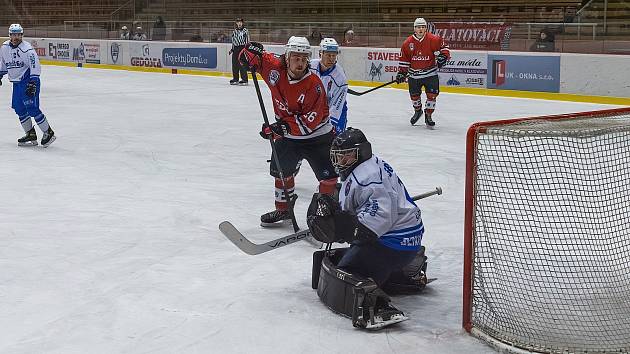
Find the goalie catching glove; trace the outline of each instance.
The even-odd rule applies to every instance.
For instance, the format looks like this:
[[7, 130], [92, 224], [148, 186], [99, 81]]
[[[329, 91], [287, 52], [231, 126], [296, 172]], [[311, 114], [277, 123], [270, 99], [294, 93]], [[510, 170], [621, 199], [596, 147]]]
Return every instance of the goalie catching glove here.
[[315, 193], [309, 206], [307, 214], [307, 223], [312, 234], [315, 239], [321, 242], [330, 243], [336, 242], [340, 243], [356, 241], [369, 242], [376, 241], [379, 237], [371, 230], [360, 223], [357, 216], [341, 209], [338, 202], [331, 196], [326, 194]]

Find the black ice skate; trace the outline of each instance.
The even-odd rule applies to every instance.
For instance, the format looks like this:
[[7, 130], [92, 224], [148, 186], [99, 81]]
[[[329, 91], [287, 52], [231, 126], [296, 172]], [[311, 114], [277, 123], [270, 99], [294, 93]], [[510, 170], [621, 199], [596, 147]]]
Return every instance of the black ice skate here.
[[246, 80], [240, 80], [238, 83], [239, 85], [244, 86], [248, 85], [248, 81]]
[[238, 80], [237, 79], [233, 79], [231, 80], [230, 81], [230, 85], [236, 85], [238, 84]]
[[288, 210], [275, 210], [262, 215], [261, 216], [261, 226], [265, 227], [274, 226], [278, 226], [282, 225], [285, 220], [291, 220], [290, 214]]
[[435, 126], [435, 122], [433, 121], [431, 117], [431, 113], [427, 112], [425, 112], [425, 122], [427, 126], [427, 127], [431, 127]]
[[414, 114], [411, 118], [410, 121], [411, 125], [415, 125], [415, 124], [421, 117], [423, 113], [423, 111], [421, 110], [416, 110]]
[[54, 131], [49, 127], [47, 131], [44, 134], [41, 141], [42, 146], [45, 148], [49, 146], [51, 144], [56, 140], [56, 138], [54, 134]]
[[36, 146], [38, 145], [36, 132], [34, 127], [32, 127], [26, 134], [26, 135], [18, 139], [18, 146]]

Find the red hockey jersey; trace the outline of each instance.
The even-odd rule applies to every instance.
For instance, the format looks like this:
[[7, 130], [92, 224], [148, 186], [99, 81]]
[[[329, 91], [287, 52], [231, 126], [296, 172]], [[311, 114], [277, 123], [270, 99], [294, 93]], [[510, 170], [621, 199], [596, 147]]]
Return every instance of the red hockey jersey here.
[[409, 71], [409, 77], [416, 79], [437, 75], [436, 55], [442, 53], [446, 55], [450, 58], [450, 52], [448, 47], [442, 38], [436, 35], [427, 32], [422, 39], [418, 39], [415, 34], [408, 37], [402, 45], [399, 61], [399, 71]]
[[301, 80], [293, 80], [289, 78], [288, 72], [283, 60], [270, 53], [263, 53], [262, 62], [260, 73], [264, 80], [268, 85], [271, 92], [276, 120], [282, 120], [288, 123], [290, 127], [290, 133], [284, 137], [294, 139], [306, 139], [326, 134], [332, 130], [332, 125], [329, 120], [329, 111], [326, 94], [321, 80], [309, 71]]

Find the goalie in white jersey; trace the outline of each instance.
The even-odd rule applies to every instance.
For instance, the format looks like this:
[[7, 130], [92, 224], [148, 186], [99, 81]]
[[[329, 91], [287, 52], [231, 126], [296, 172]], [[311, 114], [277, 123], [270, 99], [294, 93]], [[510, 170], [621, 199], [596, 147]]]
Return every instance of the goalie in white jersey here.
[[37, 135], [31, 120], [33, 118], [43, 133], [41, 143], [45, 148], [55, 140], [55, 136], [45, 116], [39, 108], [40, 80], [41, 66], [37, 55], [31, 44], [23, 40], [23, 28], [18, 24], [12, 24], [9, 28], [10, 40], [4, 42], [0, 48], [0, 86], [3, 75], [8, 74], [9, 79], [13, 84], [12, 107], [18, 116], [26, 135], [18, 140], [18, 146], [30, 146], [37, 145]]
[[[401, 289], [421, 291], [426, 284], [426, 259], [421, 242], [424, 231], [420, 210], [391, 166], [379, 157], [372, 154], [371, 145], [359, 129], [348, 128], [333, 140], [331, 151], [331, 159], [342, 181], [338, 202], [326, 195], [316, 194], [309, 208], [307, 221], [314, 238], [324, 243], [347, 242], [352, 246], [342, 250], [343, 255], [334, 266], [322, 267], [322, 272], [341, 270], [355, 278], [364, 278], [357, 285], [350, 282], [345, 289], [340, 288], [338, 297], [344, 298], [354, 293], [365, 291], [365, 280], [391, 293]], [[376, 302], [375, 312], [381, 311], [380, 320], [399, 322], [404, 315], [390, 305], [387, 295], [370, 290]], [[333, 290], [328, 290], [324, 297], [320, 296], [324, 302], [354, 303], [356, 299], [334, 299]], [[320, 275], [320, 286], [327, 277]], [[348, 308], [345, 312], [337, 307], [337, 312], [350, 313]], [[325, 284], [334, 288], [334, 284]]]
[[335, 39], [331, 38], [323, 38], [320, 43], [320, 59], [311, 59], [310, 70], [320, 78], [326, 91], [328, 104], [329, 108], [330, 120], [338, 135], [346, 129], [347, 121], [347, 104], [346, 100], [348, 85], [346, 75], [343, 69], [337, 62], [337, 57], [339, 53], [339, 46]]

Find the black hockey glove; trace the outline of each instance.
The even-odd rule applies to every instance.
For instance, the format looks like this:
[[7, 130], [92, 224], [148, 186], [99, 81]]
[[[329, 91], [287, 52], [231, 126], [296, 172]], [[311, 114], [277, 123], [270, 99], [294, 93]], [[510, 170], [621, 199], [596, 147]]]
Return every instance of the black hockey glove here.
[[290, 127], [288, 123], [284, 121], [279, 121], [268, 125], [263, 123], [260, 133], [259, 133], [262, 138], [266, 139], [270, 139], [271, 136], [274, 135], [278, 137], [282, 137], [290, 132]]
[[336, 242], [340, 243], [356, 241], [371, 242], [375, 241], [379, 238], [376, 234], [359, 222], [358, 217], [346, 211], [341, 210], [338, 202], [332, 197], [326, 194], [315, 193], [307, 213], [307, 223], [314, 238], [321, 242], [328, 243]]
[[447, 56], [443, 53], [441, 53], [437, 56], [436, 61], [438, 68], [442, 68], [447, 62]]
[[262, 62], [262, 56], [264, 49], [263, 44], [256, 42], [251, 42], [246, 44], [245, 48], [241, 51], [239, 55], [239, 59], [242, 65], [249, 69], [258, 69]]
[[396, 83], [400, 84], [406, 81], [408, 73], [406, 70], [402, 71], [399, 69], [395, 79]]
[[28, 97], [32, 97], [35, 95], [37, 88], [37, 81], [33, 80], [29, 82], [26, 87], [26, 91], [25, 92]]

